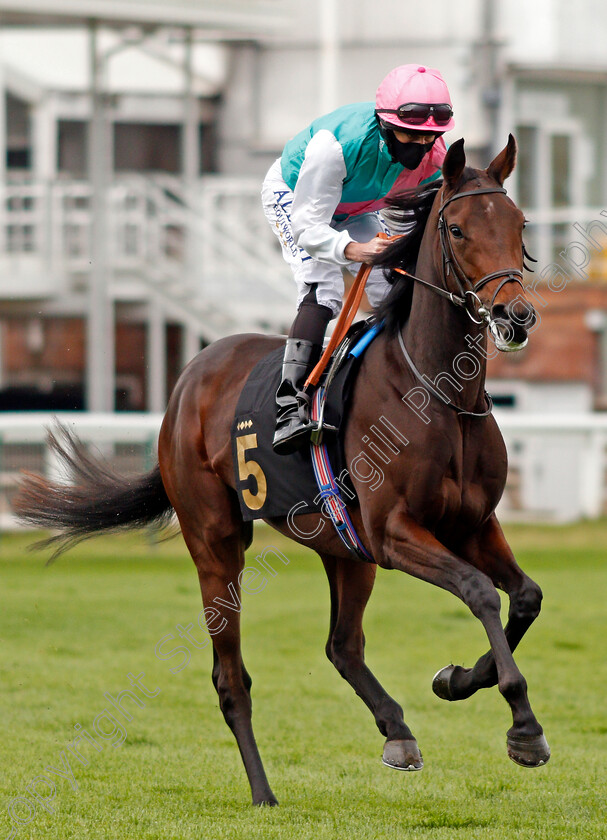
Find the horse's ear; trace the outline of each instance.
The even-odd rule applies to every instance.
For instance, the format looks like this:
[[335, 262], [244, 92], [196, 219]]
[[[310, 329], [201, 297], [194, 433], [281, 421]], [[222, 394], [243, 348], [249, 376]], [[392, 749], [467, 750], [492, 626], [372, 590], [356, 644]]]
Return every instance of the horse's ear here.
[[466, 164], [466, 158], [464, 150], [464, 140], [463, 138], [453, 143], [449, 148], [445, 157], [442, 168], [442, 172], [445, 182], [449, 188], [455, 189], [461, 177]]
[[513, 135], [509, 134], [507, 146], [499, 153], [486, 170], [488, 175], [497, 181], [501, 186], [506, 179], [511, 173], [515, 167], [517, 154], [517, 146], [516, 141]]

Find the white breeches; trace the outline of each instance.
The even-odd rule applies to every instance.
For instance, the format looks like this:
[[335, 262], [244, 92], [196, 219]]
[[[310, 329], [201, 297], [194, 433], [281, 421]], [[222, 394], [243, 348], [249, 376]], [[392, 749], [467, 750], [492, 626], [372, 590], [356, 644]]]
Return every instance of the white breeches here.
[[[331, 308], [334, 317], [338, 315], [342, 307], [344, 288], [342, 266], [316, 260], [295, 244], [292, 230], [290, 210], [293, 199], [293, 193], [282, 179], [279, 159], [270, 169], [262, 186], [262, 200], [264, 212], [272, 229], [280, 241], [283, 256], [293, 273], [298, 293], [298, 308], [313, 284], [317, 284], [316, 296], [318, 303]], [[360, 242], [368, 242], [379, 232], [391, 233], [378, 210], [370, 213], [350, 217], [343, 222], [330, 225], [339, 231], [346, 229], [353, 239]], [[366, 285], [367, 298], [372, 306], [378, 305], [391, 287], [384, 278], [384, 269], [375, 267], [371, 272]], [[345, 267], [354, 274], [359, 270], [360, 263], [351, 263]]]

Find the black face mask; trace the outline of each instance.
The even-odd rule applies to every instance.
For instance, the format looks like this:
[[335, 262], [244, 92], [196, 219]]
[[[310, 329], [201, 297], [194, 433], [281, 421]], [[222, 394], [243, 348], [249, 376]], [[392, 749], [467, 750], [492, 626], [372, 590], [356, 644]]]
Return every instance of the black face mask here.
[[405, 168], [409, 170], [415, 170], [420, 164], [425, 154], [430, 152], [436, 140], [436, 137], [432, 142], [425, 144], [421, 144], [412, 142], [406, 143], [399, 142], [392, 131], [385, 128], [380, 123], [380, 132], [384, 140], [393, 161], [400, 164]]
[[421, 163], [423, 158], [433, 147], [435, 141], [425, 144], [421, 144], [412, 142], [402, 143], [395, 139], [392, 150], [389, 148], [393, 160], [403, 165], [406, 170], [416, 170]]

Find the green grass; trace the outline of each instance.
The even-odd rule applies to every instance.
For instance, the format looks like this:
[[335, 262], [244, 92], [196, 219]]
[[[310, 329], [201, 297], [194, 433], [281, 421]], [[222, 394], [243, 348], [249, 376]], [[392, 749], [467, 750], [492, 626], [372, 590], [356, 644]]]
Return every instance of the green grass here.
[[266, 528], [259, 528], [248, 561], [270, 544], [280, 549], [290, 560], [260, 593], [245, 595], [243, 614], [244, 657], [253, 679], [254, 721], [258, 742], [280, 809], [253, 809], [236, 745], [222, 718], [210, 679], [211, 649], [192, 650], [190, 663], [178, 673], [170, 673], [181, 657], [163, 661], [155, 656], [156, 643], [178, 625], [195, 624], [201, 605], [195, 571], [180, 538], [153, 546], [145, 534], [90, 541], [46, 568], [43, 556], [26, 553], [29, 536], [0, 536], [0, 840], [12, 834], [7, 807], [12, 802], [18, 817], [26, 819], [27, 786], [50, 765], [58, 766], [78, 723], [91, 732], [95, 717], [110, 706], [104, 696], [130, 688], [126, 675], [145, 672], [144, 685], [161, 690], [141, 708], [125, 700], [133, 720], [122, 722], [128, 736], [121, 746], [87, 751], [88, 767], [70, 757], [79, 790], [57, 775], [51, 814], [39, 807], [31, 823], [19, 825], [16, 838], [179, 840], [207, 838], [406, 838], [503, 840], [507, 837], [561, 839], [606, 837], [607, 741], [605, 642], [607, 635], [607, 522], [558, 528], [510, 527], [507, 531], [521, 563], [544, 589], [544, 611], [519, 648], [517, 660], [528, 681], [530, 698], [554, 753], [548, 766], [530, 771], [516, 766], [506, 756], [505, 733], [511, 722], [509, 709], [495, 688], [453, 705], [435, 698], [430, 688], [433, 672], [451, 661], [470, 666], [487, 647], [482, 627], [453, 596], [395, 572], [380, 572], [365, 622], [368, 664], [405, 709], [405, 717], [419, 740], [426, 764], [422, 773], [399, 773], [380, 765], [382, 740], [366, 707], [324, 658], [324, 646], [328, 617], [328, 588], [319, 560]]

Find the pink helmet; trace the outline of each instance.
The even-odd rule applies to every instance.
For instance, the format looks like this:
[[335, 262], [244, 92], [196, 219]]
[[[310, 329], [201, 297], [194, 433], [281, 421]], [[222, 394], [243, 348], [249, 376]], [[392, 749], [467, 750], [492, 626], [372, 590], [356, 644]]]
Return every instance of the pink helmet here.
[[396, 129], [408, 129], [441, 132], [446, 132], [454, 127], [452, 104], [446, 83], [438, 70], [418, 64], [406, 64], [393, 69], [380, 84], [376, 93], [376, 112], [383, 123]]

